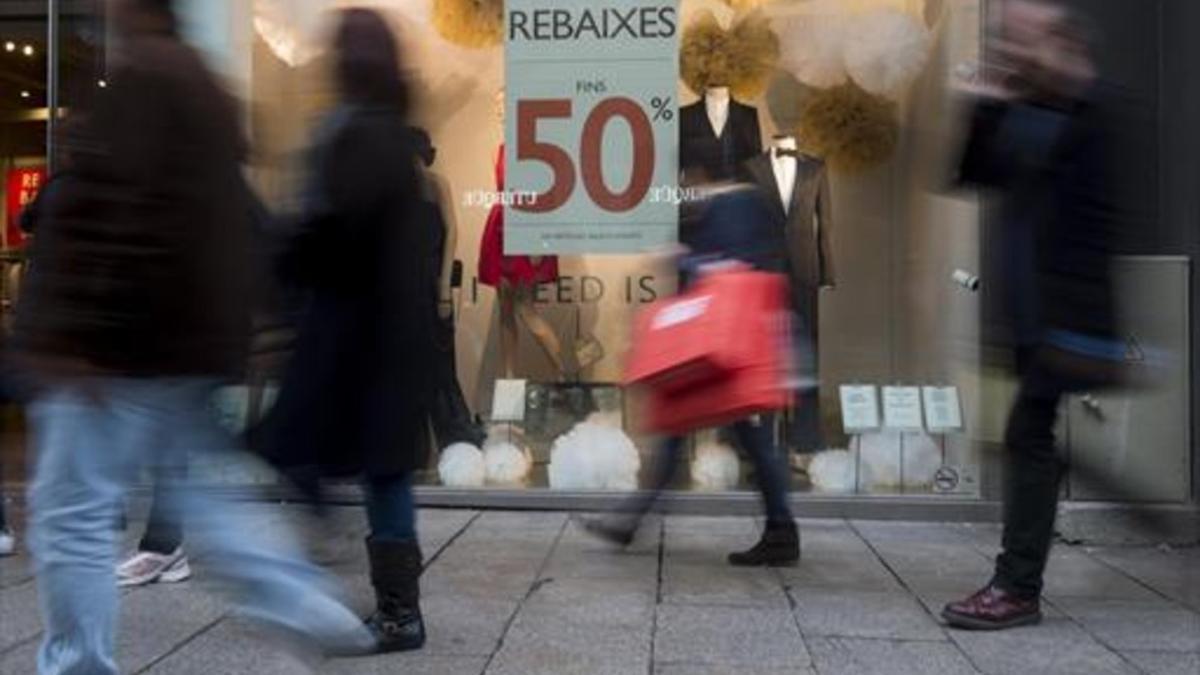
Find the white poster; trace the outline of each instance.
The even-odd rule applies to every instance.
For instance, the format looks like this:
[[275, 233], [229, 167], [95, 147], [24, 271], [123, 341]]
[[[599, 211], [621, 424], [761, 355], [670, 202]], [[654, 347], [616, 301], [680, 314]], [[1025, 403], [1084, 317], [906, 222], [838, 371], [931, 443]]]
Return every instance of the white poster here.
[[896, 386], [883, 387], [884, 424], [886, 428], [899, 431], [919, 431], [923, 429], [921, 391], [919, 387]]
[[872, 385], [849, 385], [840, 387], [840, 395], [843, 425], [845, 432], [850, 434], [876, 430], [880, 427], [878, 396], [877, 388]]
[[942, 433], [961, 430], [963, 426], [963, 421], [960, 396], [957, 387], [924, 387], [922, 391], [925, 413], [926, 428], [932, 433]]

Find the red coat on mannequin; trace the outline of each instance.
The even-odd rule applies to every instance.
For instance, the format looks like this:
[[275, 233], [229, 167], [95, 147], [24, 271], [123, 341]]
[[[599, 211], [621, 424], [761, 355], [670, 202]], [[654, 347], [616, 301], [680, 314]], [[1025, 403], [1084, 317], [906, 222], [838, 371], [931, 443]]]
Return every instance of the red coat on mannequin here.
[[[548, 256], [535, 258], [527, 256], [504, 256], [504, 205], [497, 203], [492, 206], [487, 218], [481, 242], [478, 272], [479, 281], [487, 286], [498, 287], [503, 279], [513, 286], [533, 286], [554, 281], [559, 277], [557, 256]], [[505, 159], [504, 146], [500, 145], [495, 164], [497, 190], [503, 192], [505, 183]]]

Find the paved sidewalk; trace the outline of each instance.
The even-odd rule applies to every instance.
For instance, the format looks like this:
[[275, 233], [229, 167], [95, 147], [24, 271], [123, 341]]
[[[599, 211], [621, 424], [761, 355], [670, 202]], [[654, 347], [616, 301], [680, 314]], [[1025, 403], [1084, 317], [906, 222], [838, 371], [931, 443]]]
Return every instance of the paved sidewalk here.
[[[292, 675], [300, 673], [551, 675], [600, 674], [716, 675], [721, 674], [924, 675], [946, 673], [1101, 675], [1131, 673], [1196, 675], [1200, 670], [1200, 550], [1058, 548], [1049, 570], [1047, 620], [1040, 626], [991, 635], [946, 630], [935, 617], [943, 602], [974, 589], [987, 578], [999, 533], [994, 526], [831, 521], [801, 521], [805, 557], [797, 569], [732, 569], [723, 563], [725, 552], [753, 543], [759, 526], [751, 519], [672, 516], [651, 521], [632, 550], [618, 554], [592, 540], [564, 513], [423, 511], [419, 528], [430, 564], [423, 585], [430, 644], [420, 653], [309, 665], [281, 651], [254, 628], [231, 616], [225, 603], [203, 591], [203, 564], [196, 564], [197, 577], [184, 584], [137, 589], [124, 594], [120, 657], [126, 672], [162, 675]], [[35, 591], [23, 558], [0, 561], [0, 674], [32, 673], [39, 630]], [[336, 566], [358, 608], [366, 612], [371, 598], [359, 539], [364, 531], [359, 510], [343, 509], [336, 514], [346, 524], [348, 560]], [[298, 517], [295, 509], [249, 525], [268, 533], [274, 519]]]

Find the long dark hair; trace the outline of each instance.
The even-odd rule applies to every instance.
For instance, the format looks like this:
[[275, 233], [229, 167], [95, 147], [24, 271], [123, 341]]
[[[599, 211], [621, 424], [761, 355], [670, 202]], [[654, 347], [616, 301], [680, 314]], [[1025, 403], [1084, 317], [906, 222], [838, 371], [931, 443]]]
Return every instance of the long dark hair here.
[[341, 94], [347, 102], [363, 105], [384, 106], [396, 109], [402, 114], [407, 114], [411, 102], [408, 84], [400, 68], [400, 51], [396, 38], [384, 18], [374, 10], [354, 8], [340, 11], [334, 42], [335, 73]]

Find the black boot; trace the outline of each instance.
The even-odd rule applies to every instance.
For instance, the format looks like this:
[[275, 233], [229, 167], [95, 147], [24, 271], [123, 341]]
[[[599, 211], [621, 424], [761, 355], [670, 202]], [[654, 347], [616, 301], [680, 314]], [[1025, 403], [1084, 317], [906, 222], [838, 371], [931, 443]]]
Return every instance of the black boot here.
[[371, 578], [376, 594], [377, 610], [364, 622], [377, 638], [380, 653], [386, 653], [419, 649], [423, 646], [426, 636], [419, 603], [419, 579], [422, 569], [422, 555], [417, 542], [397, 542], [379, 541], [369, 538], [367, 542], [371, 571]]
[[728, 558], [730, 564], [736, 566], [793, 566], [798, 562], [800, 555], [799, 533], [794, 521], [773, 522], [769, 521], [759, 542], [748, 551], [731, 553]]

